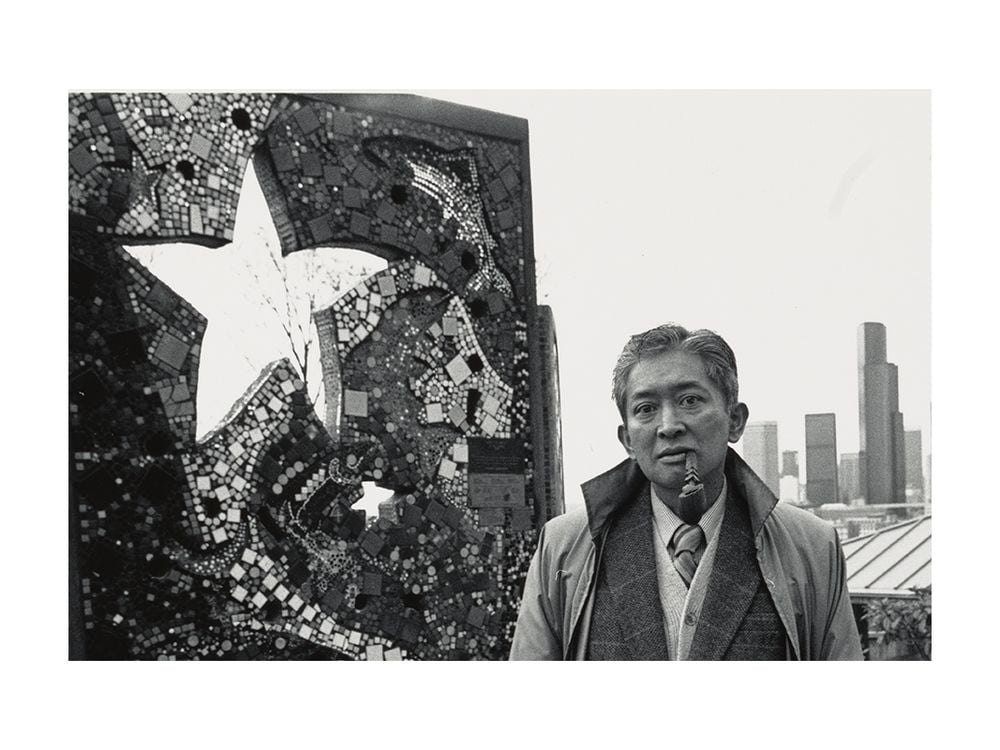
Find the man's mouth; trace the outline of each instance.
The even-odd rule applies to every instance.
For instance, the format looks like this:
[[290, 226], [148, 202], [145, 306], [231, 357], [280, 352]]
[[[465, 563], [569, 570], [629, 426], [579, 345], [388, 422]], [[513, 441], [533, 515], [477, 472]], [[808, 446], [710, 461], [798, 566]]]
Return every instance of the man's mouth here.
[[686, 456], [689, 451], [685, 450], [679, 450], [672, 449], [660, 452], [657, 456], [657, 459], [663, 461], [670, 463], [684, 463]]

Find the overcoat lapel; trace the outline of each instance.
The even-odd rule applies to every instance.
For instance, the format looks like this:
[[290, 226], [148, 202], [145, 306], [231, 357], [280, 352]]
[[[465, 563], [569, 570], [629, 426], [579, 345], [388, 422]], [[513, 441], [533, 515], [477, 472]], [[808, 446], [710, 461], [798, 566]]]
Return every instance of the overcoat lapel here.
[[716, 549], [712, 572], [688, 656], [688, 660], [719, 660], [723, 658], [746, 614], [761, 581], [749, 516], [745, 504], [736, 491], [730, 491]]
[[625, 508], [609, 531], [603, 556], [602, 566], [613, 602], [615, 614], [623, 641], [629, 650], [631, 660], [667, 660], [668, 654], [658, 584], [653, 543], [653, 524], [648, 483], [636, 500]]

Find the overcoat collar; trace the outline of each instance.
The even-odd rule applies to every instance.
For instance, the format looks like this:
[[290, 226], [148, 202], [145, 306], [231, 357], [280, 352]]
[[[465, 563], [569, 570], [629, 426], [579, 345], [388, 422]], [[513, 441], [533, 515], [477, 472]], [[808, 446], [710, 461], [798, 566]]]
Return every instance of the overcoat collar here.
[[[648, 481], [635, 461], [629, 458], [606, 472], [586, 482], [581, 487], [587, 509], [591, 536], [597, 540], [610, 519], [629, 502], [635, 499]], [[730, 489], [746, 500], [752, 533], [755, 538], [778, 501], [763, 482], [733, 449], [729, 448], [726, 455], [725, 472]]]

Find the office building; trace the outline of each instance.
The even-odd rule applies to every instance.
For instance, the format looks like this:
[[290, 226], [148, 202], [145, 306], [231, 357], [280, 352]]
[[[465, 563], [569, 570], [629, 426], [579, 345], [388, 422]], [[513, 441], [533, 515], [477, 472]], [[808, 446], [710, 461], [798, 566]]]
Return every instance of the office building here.
[[834, 413], [805, 414], [806, 448], [806, 499], [810, 506], [839, 502], [838, 488], [836, 433], [836, 421]]
[[779, 479], [779, 500], [799, 504], [801, 500], [801, 488], [799, 478], [798, 451], [789, 450], [782, 452], [782, 458], [781, 475]]
[[775, 496], [779, 496], [778, 448], [777, 423], [772, 421], [747, 423], [743, 436], [743, 457], [756, 474], [760, 477]]
[[790, 476], [799, 477], [798, 452], [791, 450], [782, 451], [782, 466], [781, 477]]
[[859, 429], [859, 457], [862, 493], [867, 504], [905, 503], [905, 458], [902, 415], [898, 407], [898, 371], [896, 366], [886, 360], [886, 328], [882, 323], [866, 322], [860, 325], [858, 331]]
[[924, 494], [924, 482], [922, 450], [922, 434], [920, 430], [906, 430], [904, 434], [905, 446], [905, 483], [907, 494], [917, 500], [922, 499]]
[[838, 481], [840, 497], [840, 501], [849, 505], [861, 504], [859, 499], [862, 497], [861, 488], [860, 462], [858, 453], [844, 453], [840, 457]]

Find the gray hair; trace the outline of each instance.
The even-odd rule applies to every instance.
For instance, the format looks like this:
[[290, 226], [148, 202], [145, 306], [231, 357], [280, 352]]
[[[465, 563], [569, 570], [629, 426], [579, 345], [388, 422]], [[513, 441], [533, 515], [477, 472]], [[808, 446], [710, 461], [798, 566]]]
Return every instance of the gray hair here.
[[668, 323], [632, 336], [625, 346], [614, 369], [612, 395], [624, 422], [625, 416], [626, 386], [632, 369], [644, 357], [669, 351], [676, 350], [697, 354], [703, 361], [708, 378], [722, 393], [727, 411], [731, 412], [738, 402], [738, 379], [736, 359], [732, 350], [723, 338], [713, 331], [705, 329], [690, 331], [679, 325]]

